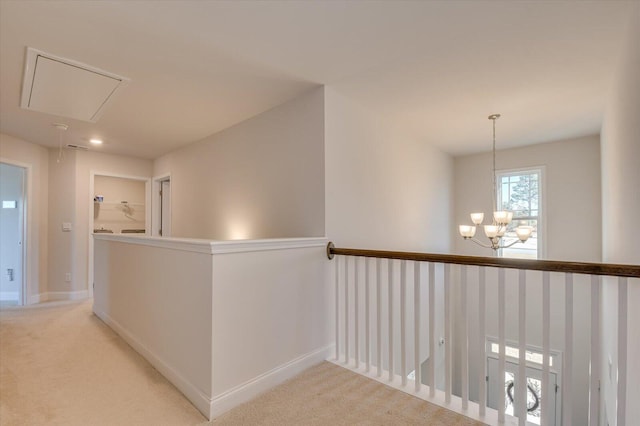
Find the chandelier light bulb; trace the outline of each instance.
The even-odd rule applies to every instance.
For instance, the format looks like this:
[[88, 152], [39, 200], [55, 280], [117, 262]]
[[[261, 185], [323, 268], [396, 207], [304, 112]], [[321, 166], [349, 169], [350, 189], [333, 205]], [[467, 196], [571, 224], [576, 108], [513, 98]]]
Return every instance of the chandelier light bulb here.
[[471, 238], [475, 236], [476, 230], [476, 226], [464, 225], [460, 225], [459, 228], [460, 235], [464, 238]]
[[485, 225], [484, 228], [485, 235], [490, 239], [495, 238], [500, 230], [500, 226], [494, 225]]
[[515, 231], [520, 241], [524, 242], [531, 236], [533, 229], [532, 227], [528, 226], [521, 226], [515, 229]]
[[470, 215], [472, 222], [476, 225], [478, 225], [482, 223], [484, 219], [484, 213], [471, 213]]

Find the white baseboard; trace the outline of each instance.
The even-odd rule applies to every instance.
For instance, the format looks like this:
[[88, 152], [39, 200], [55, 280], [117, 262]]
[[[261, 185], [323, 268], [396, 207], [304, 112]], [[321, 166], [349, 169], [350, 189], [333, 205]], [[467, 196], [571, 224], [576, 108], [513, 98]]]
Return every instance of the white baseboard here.
[[94, 313], [112, 329], [135, 350], [154, 366], [162, 375], [181, 391], [190, 402], [204, 415], [209, 419], [211, 418], [210, 408], [212, 404], [211, 398], [195, 386], [150, 350], [135, 336], [130, 333], [116, 321], [94, 304], [93, 309]]
[[211, 413], [210, 419], [217, 417], [235, 407], [250, 400], [285, 381], [295, 376], [305, 370], [327, 359], [335, 349], [334, 343], [304, 355], [279, 366], [250, 380], [219, 395], [214, 397], [211, 403], [210, 413]]
[[40, 294], [30, 295], [27, 301], [27, 305], [29, 305], [38, 304], [47, 300], [46, 295], [46, 293], [42, 293]]
[[211, 398], [185, 378], [150, 350], [135, 336], [128, 332], [125, 328], [94, 304], [93, 312], [125, 340], [128, 344], [148, 361], [166, 378], [183, 393], [188, 400], [204, 415], [210, 420], [272, 388], [277, 385], [297, 375], [306, 369], [327, 359], [334, 350], [334, 343], [299, 357], [260, 375], [213, 398]]
[[89, 295], [87, 290], [82, 290], [80, 291], [67, 291], [49, 292], [45, 292], [29, 296], [27, 302], [28, 305], [38, 304], [43, 302], [52, 301], [63, 301], [78, 300], [87, 299]]
[[88, 290], [82, 290], [80, 291], [69, 291], [47, 292], [45, 300], [49, 301], [70, 300], [77, 300], [84, 299], [88, 298]]

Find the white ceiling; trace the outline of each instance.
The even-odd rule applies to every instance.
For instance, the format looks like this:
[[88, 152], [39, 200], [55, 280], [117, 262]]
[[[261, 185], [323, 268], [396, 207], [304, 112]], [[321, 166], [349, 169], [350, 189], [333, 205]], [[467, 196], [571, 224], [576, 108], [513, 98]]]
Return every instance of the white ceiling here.
[[[0, 131], [33, 142], [54, 147], [58, 137], [50, 123], [62, 121], [70, 125], [64, 142], [86, 145], [89, 138], [100, 137], [106, 142], [101, 151], [151, 159], [214, 133], [286, 101], [319, 84], [328, 84], [395, 124], [454, 155], [491, 149], [491, 125], [486, 116], [495, 112], [503, 114], [498, 126], [498, 147], [516, 146], [599, 133], [608, 85], [611, 80], [629, 14], [636, 1], [298, 1], [38, 1], [0, 0]], [[131, 81], [96, 124], [19, 109], [26, 46], [128, 77]]]

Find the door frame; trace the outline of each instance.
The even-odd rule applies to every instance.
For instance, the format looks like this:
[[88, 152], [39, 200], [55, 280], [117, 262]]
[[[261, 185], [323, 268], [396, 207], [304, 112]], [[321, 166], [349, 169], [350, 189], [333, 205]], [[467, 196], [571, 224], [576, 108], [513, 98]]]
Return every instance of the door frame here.
[[[555, 375], [557, 388], [552, 395], [555, 402], [555, 425], [561, 425], [563, 401], [562, 402], [563, 371], [563, 352], [555, 349], [549, 349], [549, 355], [553, 360], [553, 366], [549, 366], [549, 373]], [[491, 350], [491, 344], [499, 345], [499, 339], [493, 336], [487, 336], [485, 340], [485, 359], [487, 383], [487, 406], [489, 406], [488, 402], [489, 398], [489, 382], [496, 379], [501, 385], [504, 381], [504, 378], [489, 378], [489, 360], [499, 361], [499, 355]], [[543, 368], [542, 365], [527, 360], [525, 363], [525, 371], [529, 369], [537, 371], [542, 375]], [[519, 358], [515, 358], [505, 354], [505, 365], [510, 363], [518, 367], [519, 365]], [[526, 344], [526, 351], [532, 351], [540, 354], [543, 353], [542, 348], [535, 345], [530, 345]], [[514, 348], [518, 348], [519, 344], [515, 341], [509, 340], [505, 340], [505, 345]], [[515, 370], [515, 376], [519, 370]]]
[[162, 187], [162, 182], [167, 181], [172, 182], [171, 173], [166, 173], [152, 178], [151, 211], [152, 211], [151, 224], [151, 236], [156, 237], [161, 237], [160, 230], [162, 226], [161, 219], [161, 202], [160, 191]]
[[37, 302], [39, 298], [31, 298], [29, 292], [30, 288], [32, 263], [32, 256], [28, 256], [28, 249], [30, 248], [29, 239], [31, 235], [32, 204], [32, 164], [17, 161], [4, 157], [0, 157], [0, 163], [4, 163], [8, 165], [24, 168], [23, 196], [22, 229], [21, 231], [22, 235], [22, 282], [20, 286], [19, 306], [32, 304]]
[[116, 173], [96, 170], [90, 170], [88, 202], [89, 209], [88, 232], [88, 266], [87, 271], [88, 295], [89, 299], [93, 297], [94, 274], [94, 241], [93, 237], [94, 223], [94, 212], [95, 176], [100, 176], [127, 179], [141, 181], [145, 182], [145, 235], [149, 236], [149, 224], [151, 224], [152, 211], [151, 204], [151, 178], [144, 176], [125, 175]]

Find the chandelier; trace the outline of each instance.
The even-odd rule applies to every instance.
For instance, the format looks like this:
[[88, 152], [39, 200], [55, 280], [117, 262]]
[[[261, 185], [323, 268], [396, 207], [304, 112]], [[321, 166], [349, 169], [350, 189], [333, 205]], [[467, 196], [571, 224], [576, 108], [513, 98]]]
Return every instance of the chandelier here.
[[[512, 242], [507, 244], [502, 241], [507, 229], [513, 218], [513, 212], [505, 210], [497, 210], [493, 212], [493, 219], [491, 225], [484, 225], [484, 232], [490, 243], [484, 243], [475, 238], [476, 228], [484, 221], [484, 213], [471, 213], [470, 216], [474, 225], [459, 225], [459, 234], [466, 240], [470, 240], [483, 247], [495, 250], [510, 247], [519, 242], [524, 243], [531, 235], [534, 229], [530, 226], [519, 226], [515, 228], [517, 239]], [[496, 150], [495, 123], [501, 114], [493, 114], [488, 117], [493, 123], [493, 204], [494, 208], [498, 209], [496, 201], [497, 188], [496, 177]]]

